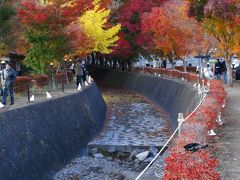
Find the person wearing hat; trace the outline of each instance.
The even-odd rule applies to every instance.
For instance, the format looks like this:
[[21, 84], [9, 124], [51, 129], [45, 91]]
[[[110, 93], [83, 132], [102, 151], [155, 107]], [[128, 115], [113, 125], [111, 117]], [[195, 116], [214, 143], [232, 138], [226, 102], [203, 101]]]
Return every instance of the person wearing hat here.
[[3, 95], [2, 102], [3, 105], [7, 105], [6, 104], [8, 93], [9, 91], [10, 97], [10, 105], [13, 105], [14, 103], [14, 91], [13, 93], [14, 82], [16, 78], [16, 71], [11, 67], [11, 63], [7, 61], [5, 69], [2, 72], [3, 81], [2, 84]]

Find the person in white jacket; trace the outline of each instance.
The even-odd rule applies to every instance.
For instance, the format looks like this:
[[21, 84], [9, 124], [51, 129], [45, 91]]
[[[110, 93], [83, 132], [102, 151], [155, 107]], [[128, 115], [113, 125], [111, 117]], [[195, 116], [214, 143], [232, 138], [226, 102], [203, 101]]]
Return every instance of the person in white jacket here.
[[209, 63], [207, 63], [207, 66], [203, 68], [203, 72], [204, 78], [209, 79], [213, 79], [214, 75], [211, 67]]

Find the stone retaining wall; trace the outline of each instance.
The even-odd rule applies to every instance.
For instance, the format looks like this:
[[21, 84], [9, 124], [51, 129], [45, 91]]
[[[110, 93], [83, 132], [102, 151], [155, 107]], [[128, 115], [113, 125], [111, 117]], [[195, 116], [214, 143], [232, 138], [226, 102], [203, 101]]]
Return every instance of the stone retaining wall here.
[[47, 179], [42, 177], [51, 170], [59, 168], [77, 155], [81, 154], [81, 151], [85, 148], [87, 144], [101, 129], [105, 120], [106, 106], [98, 89], [94, 83], [82, 92], [46, 101], [3, 113], [0, 114], [0, 179]]
[[151, 75], [133, 73], [117, 71], [109, 69], [98, 67], [91, 67], [90, 72], [93, 77], [97, 83], [104, 84], [104, 86], [109, 86], [109, 85], [117, 87], [122, 87], [140, 94], [146, 97], [153, 102], [158, 105], [166, 111], [169, 116], [170, 122], [172, 129], [176, 128], [178, 123], [177, 121], [177, 117], [180, 112], [184, 113], [193, 111], [196, 106], [198, 102], [197, 91], [192, 88], [188, 83], [177, 80], [169, 79]]

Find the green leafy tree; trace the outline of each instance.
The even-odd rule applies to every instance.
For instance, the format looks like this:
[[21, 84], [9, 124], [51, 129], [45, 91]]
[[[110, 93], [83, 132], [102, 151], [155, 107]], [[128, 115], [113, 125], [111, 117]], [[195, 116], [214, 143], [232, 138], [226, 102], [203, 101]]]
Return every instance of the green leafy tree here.
[[16, 13], [15, 14], [15, 9], [12, 7], [10, 3], [7, 3], [3, 1], [1, 2], [0, 3], [0, 56], [4, 56], [7, 55], [9, 48], [14, 45], [13, 27], [13, 19]]
[[24, 62], [26, 66], [31, 68], [32, 69], [34, 73], [42, 74], [43, 73], [47, 73], [50, 62], [52, 62], [61, 59], [61, 57], [68, 52], [68, 48], [67, 50], [65, 43], [65, 42], [69, 41], [63, 36], [53, 36], [52, 32], [47, 29], [49, 28], [43, 27], [40, 29], [35, 29], [33, 28], [28, 30], [25, 34], [25, 36], [27, 40], [31, 45], [31, 47], [27, 50], [26, 55]]
[[18, 11], [18, 17], [22, 24], [25, 30], [24, 35], [29, 45], [26, 52], [26, 57], [24, 61], [25, 65], [33, 70], [33, 73], [47, 73], [51, 62], [55, 61], [60, 63], [64, 55], [70, 51], [70, 41], [65, 31], [65, 27], [71, 23], [73, 17], [75, 12], [72, 8], [72, 6], [68, 6], [64, 1], [57, 1], [45, 2], [40, 0], [31, 2], [30, 1], [22, 2], [21, 7]]

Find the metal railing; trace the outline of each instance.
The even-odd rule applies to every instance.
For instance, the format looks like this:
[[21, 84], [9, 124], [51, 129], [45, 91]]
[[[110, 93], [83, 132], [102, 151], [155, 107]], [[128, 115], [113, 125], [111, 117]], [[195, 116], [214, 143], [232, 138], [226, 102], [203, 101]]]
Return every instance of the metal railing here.
[[[86, 82], [83, 82], [79, 85], [76, 84], [76, 80], [74, 78], [71, 82], [67, 83], [64, 79], [57, 81], [53, 82], [55, 83], [55, 87], [52, 87], [52, 81], [39, 82], [37, 83], [32, 80], [21, 85], [14, 85], [15, 106], [19, 107], [32, 103], [36, 102], [40, 102], [48, 99], [60, 97], [69, 94], [75, 93], [79, 91], [81, 91], [91, 83], [93, 82], [93, 79], [89, 76], [88, 75]], [[8, 111], [10, 106], [5, 106], [0, 112], [4, 112]], [[10, 98], [9, 95], [9, 90], [8, 93], [8, 99]], [[14, 110], [14, 105], [13, 108]]]

